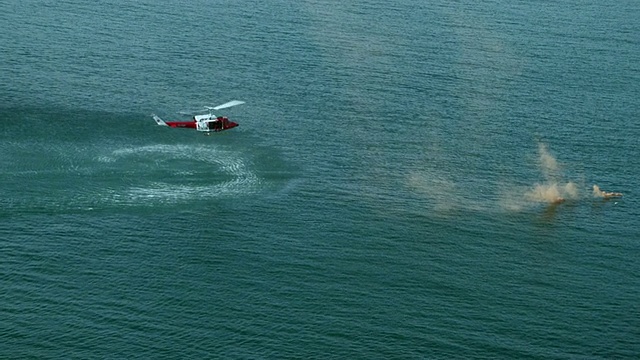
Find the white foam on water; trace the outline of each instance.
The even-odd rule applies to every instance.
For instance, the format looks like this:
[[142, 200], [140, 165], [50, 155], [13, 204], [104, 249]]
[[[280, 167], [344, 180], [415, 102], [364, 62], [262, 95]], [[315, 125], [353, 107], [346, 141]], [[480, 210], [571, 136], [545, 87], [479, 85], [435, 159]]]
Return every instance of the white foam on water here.
[[210, 153], [215, 151], [215, 148], [195, 147], [196, 146], [182, 145], [155, 144], [151, 145], [132, 147], [126, 147], [112, 151], [111, 156], [104, 156], [104, 158], [118, 159], [125, 158], [135, 155], [160, 154], [168, 154], [174, 157], [182, 157], [192, 155], [197, 152], [201, 152], [205, 151]]
[[[162, 155], [163, 160], [179, 159], [184, 160], [192, 160], [197, 168], [192, 170], [186, 169], [176, 169], [173, 174], [186, 178], [184, 183], [157, 181], [145, 181], [144, 176], [122, 191], [109, 191], [104, 196], [107, 201], [122, 204], [136, 205], [150, 202], [159, 203], [171, 203], [196, 199], [202, 199], [251, 194], [260, 190], [261, 180], [251, 168], [240, 153], [207, 146], [171, 145], [148, 145], [150, 146], [130, 147], [116, 150], [111, 153], [114, 161], [141, 155], [150, 155], [149, 162], [157, 163], [157, 155]], [[202, 184], [201, 178], [198, 184], [190, 184], [194, 175], [202, 175], [202, 164], [208, 169], [213, 165], [219, 170], [219, 175], [233, 178], [225, 181], [212, 180], [211, 184]]]
[[103, 156], [99, 156], [95, 159], [99, 162], [104, 163], [112, 163], [116, 161], [117, 160], [113, 157], [102, 155]]

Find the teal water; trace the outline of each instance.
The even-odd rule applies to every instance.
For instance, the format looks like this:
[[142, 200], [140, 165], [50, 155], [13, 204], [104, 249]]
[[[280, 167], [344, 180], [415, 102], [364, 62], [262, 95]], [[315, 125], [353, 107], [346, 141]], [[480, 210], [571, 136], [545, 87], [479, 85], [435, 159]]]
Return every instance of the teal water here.
[[[26, 1], [0, 2], [0, 303], [0, 358], [637, 358], [640, 354], [640, 231], [638, 191], [640, 183], [640, 4], [634, 1], [567, 2], [553, 1], [430, 2], [365, 0], [338, 4], [327, 1], [102, 1]], [[248, 102], [223, 112], [241, 126], [214, 136], [156, 126], [149, 114], [178, 120], [178, 111], [235, 100]], [[593, 184], [625, 196], [606, 201], [592, 194]], [[555, 195], [567, 199], [563, 204], [550, 204]]]

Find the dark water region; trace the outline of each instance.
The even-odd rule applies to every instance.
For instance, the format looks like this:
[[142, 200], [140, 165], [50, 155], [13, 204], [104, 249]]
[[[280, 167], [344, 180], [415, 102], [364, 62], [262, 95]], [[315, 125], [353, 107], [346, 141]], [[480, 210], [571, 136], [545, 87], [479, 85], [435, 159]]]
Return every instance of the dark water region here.
[[[640, 6], [633, 1], [580, 3], [550, 2], [429, 3], [366, 1], [337, 4], [325, 1], [232, 2], [110, 1], [93, 4], [69, 0], [0, 3], [0, 124], [0, 340], [0, 358], [166, 357], [171, 358], [636, 358], [640, 352], [639, 271], [639, 180]], [[150, 113], [172, 120], [189, 118], [178, 112], [221, 104], [235, 98], [247, 103], [220, 112], [241, 126], [215, 135], [156, 126]], [[624, 195], [606, 199], [594, 187]]]

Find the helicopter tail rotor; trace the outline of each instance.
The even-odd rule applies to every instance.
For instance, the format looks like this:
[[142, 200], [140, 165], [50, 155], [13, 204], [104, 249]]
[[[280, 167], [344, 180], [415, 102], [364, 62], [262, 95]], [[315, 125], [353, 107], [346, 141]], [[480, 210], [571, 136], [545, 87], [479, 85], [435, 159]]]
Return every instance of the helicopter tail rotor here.
[[158, 125], [163, 126], [168, 126], [168, 124], [161, 119], [161, 118], [154, 114], [152, 114], [153, 119], [155, 120]]

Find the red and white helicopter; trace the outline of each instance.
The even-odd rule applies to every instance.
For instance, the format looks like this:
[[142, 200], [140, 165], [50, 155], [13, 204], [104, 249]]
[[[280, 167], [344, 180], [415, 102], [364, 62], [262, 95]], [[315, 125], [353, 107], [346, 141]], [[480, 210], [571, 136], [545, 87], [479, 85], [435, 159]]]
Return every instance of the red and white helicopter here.
[[151, 115], [158, 125], [163, 126], [168, 126], [174, 128], [192, 128], [198, 131], [205, 132], [207, 135], [211, 132], [218, 132], [230, 129], [238, 126], [238, 123], [231, 121], [226, 117], [218, 116], [212, 114], [211, 111], [223, 109], [243, 104], [243, 101], [234, 100], [212, 108], [207, 106], [201, 111], [208, 111], [208, 114], [196, 115], [189, 121], [169, 121], [165, 122], [161, 118], [154, 114]]

